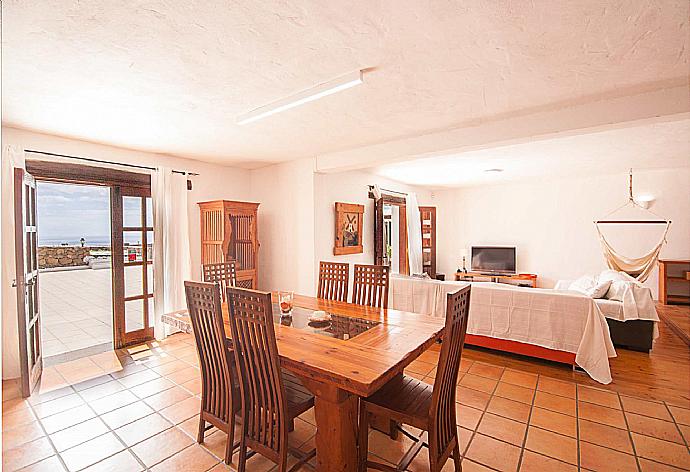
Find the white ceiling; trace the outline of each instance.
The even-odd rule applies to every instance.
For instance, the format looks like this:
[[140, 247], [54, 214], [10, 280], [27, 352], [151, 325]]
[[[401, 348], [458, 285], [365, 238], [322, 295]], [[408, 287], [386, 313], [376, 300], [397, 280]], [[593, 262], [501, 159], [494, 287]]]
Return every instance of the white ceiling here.
[[[378, 175], [405, 183], [436, 188], [457, 187], [504, 182], [526, 178], [594, 175], [626, 172], [629, 168], [644, 169], [690, 167], [690, 119], [643, 125], [575, 136], [541, 140], [452, 155], [418, 159], [377, 167], [369, 170]], [[499, 173], [484, 171], [493, 168], [504, 169]]]
[[[412, 2], [369, 0], [352, 2], [292, 0], [118, 0], [84, 1], [74, 0], [6, 0], [2, 2], [2, 111], [5, 124], [108, 144], [248, 167], [343, 150], [482, 120], [550, 104], [593, 99], [614, 91], [654, 88], [655, 84], [688, 76], [689, 54], [688, 0], [571, 1], [489, 2], [484, 0]], [[244, 112], [359, 68], [368, 68], [363, 85], [246, 126], [235, 125], [235, 118]]]

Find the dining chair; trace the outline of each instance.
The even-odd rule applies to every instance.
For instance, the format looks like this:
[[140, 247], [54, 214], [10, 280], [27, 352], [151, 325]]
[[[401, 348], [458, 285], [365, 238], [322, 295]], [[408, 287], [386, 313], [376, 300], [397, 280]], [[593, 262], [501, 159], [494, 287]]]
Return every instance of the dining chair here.
[[[470, 285], [447, 295], [446, 320], [442, 346], [437, 368], [437, 373], [433, 386], [409, 376], [396, 377], [368, 398], [362, 398], [360, 403], [359, 458], [359, 471], [366, 471], [367, 467], [379, 470], [405, 470], [422, 447], [428, 447], [429, 452], [430, 472], [437, 472], [441, 470], [448, 459], [452, 456], [456, 472], [461, 470], [459, 441], [457, 433], [455, 401], [457, 380], [462, 352], [467, 328], [470, 296]], [[369, 414], [398, 423], [407, 424], [426, 432], [427, 441], [402, 431], [416, 442], [405, 454], [396, 468], [368, 460], [367, 454], [368, 448]]]
[[387, 308], [388, 304], [389, 282], [389, 267], [384, 265], [366, 265], [354, 264], [354, 279], [353, 286], [352, 303], [362, 305], [380, 308]]
[[[221, 308], [220, 290], [217, 284], [185, 281], [184, 284], [188, 310], [196, 343], [202, 380], [201, 403], [197, 440], [198, 443], [204, 443], [205, 432], [214, 426], [228, 435], [225, 452], [225, 462], [229, 464], [235, 447], [234, 438], [235, 414], [239, 411], [241, 404], [239, 385], [236, 374], [234, 356], [232, 351], [228, 349]], [[207, 421], [210, 425], [206, 426]]]
[[280, 472], [286, 472], [288, 450], [300, 460], [290, 470], [296, 469], [315, 455], [315, 449], [306, 455], [295, 449], [289, 448], [288, 433], [295, 418], [314, 406], [314, 397], [295, 376], [281, 369], [273, 321], [271, 293], [232, 287], [227, 289], [227, 295], [236, 366], [242, 380], [240, 384], [241, 400], [242, 435], [240, 441], [238, 472], [245, 472], [248, 447], [277, 464]]
[[317, 298], [338, 301], [347, 302], [349, 279], [349, 263], [343, 263], [320, 261], [319, 272], [319, 278], [317, 294]]
[[219, 285], [221, 290], [221, 301], [226, 302], [226, 291], [227, 287], [233, 287], [237, 285], [236, 276], [236, 263], [233, 259], [228, 261], [219, 263], [211, 263], [202, 265], [203, 279], [206, 282], [215, 283]]

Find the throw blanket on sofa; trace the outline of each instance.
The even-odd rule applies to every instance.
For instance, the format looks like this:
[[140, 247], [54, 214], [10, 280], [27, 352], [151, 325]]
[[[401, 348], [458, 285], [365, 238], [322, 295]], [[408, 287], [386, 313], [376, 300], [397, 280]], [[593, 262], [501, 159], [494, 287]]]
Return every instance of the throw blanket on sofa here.
[[[467, 333], [530, 344], [576, 354], [576, 361], [593, 379], [606, 384], [612, 382], [608, 358], [616, 356], [605, 319], [592, 299], [583, 295], [567, 292], [557, 292], [553, 290], [516, 287], [504, 284], [477, 282], [472, 285]], [[390, 282], [389, 307], [397, 309], [440, 317], [445, 317], [445, 302], [447, 294], [465, 286], [468, 282], [448, 282], [397, 276], [392, 276]]]
[[659, 320], [655, 307], [654, 301], [651, 294], [651, 290], [636, 283], [626, 283], [621, 302], [623, 306], [623, 315], [624, 321], [637, 319], [654, 321], [658, 322]]

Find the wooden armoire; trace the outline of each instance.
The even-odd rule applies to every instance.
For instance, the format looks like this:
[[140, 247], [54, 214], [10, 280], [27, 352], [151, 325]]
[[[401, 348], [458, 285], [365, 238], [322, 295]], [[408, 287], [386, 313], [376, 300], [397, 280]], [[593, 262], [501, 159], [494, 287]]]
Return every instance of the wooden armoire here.
[[258, 249], [259, 251], [257, 214], [259, 203], [220, 200], [199, 203], [201, 222], [201, 264], [215, 263], [235, 260], [236, 268], [237, 286], [244, 288], [257, 289], [258, 275]]

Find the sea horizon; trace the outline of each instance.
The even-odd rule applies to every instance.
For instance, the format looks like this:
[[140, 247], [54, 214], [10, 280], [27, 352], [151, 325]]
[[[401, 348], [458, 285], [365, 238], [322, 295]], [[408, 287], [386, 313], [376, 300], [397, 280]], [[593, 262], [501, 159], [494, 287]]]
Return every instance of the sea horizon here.
[[102, 236], [91, 236], [93, 237], [86, 236], [70, 236], [55, 238], [41, 238], [39, 234], [38, 246], [43, 246], [77, 245], [81, 245], [80, 239], [84, 237], [86, 246], [110, 246], [111, 242], [110, 237]]
[[[65, 245], [70, 246], [81, 246], [80, 236], [70, 236], [55, 238], [42, 238], [39, 236], [38, 246], [61, 246]], [[100, 236], [95, 236], [91, 237], [83, 236], [85, 240], [84, 245], [87, 246], [110, 246], [111, 242], [110, 237]], [[125, 245], [136, 245], [141, 244], [141, 240], [139, 239], [139, 235], [130, 235], [129, 232], [125, 232]], [[149, 245], [153, 244], [153, 241], [149, 241]]]

